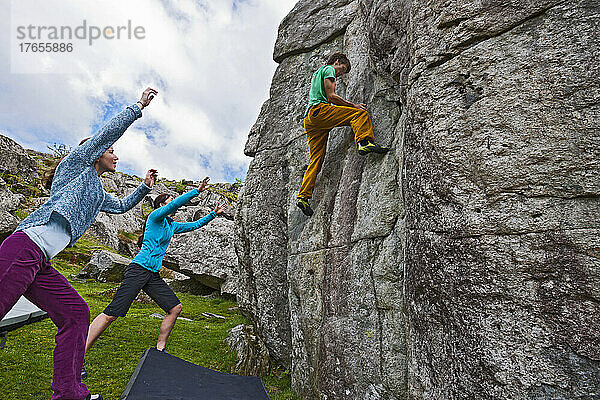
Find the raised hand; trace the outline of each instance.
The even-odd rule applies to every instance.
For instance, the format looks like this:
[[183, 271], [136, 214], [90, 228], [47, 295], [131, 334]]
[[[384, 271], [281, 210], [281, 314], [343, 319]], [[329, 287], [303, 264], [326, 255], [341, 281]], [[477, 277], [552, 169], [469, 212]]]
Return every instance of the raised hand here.
[[209, 177], [205, 177], [204, 179], [199, 186], [198, 191], [201, 192], [205, 190], [208, 183], [210, 179]]
[[222, 214], [226, 209], [227, 208], [227, 204], [220, 204], [215, 207], [213, 211], [218, 215]]
[[155, 183], [158, 173], [156, 169], [149, 169], [146, 174], [146, 176], [144, 180], [144, 182], [148, 187], [152, 188]]
[[154, 89], [148, 87], [143, 93], [139, 102], [141, 103], [143, 107], [147, 107], [158, 92]]

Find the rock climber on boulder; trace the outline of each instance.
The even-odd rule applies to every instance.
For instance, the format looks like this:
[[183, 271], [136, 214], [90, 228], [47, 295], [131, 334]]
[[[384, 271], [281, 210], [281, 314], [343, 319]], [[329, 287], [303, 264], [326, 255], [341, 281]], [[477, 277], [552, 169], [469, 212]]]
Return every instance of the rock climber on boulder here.
[[365, 104], [354, 104], [344, 99], [335, 93], [336, 79], [346, 73], [350, 72], [351, 65], [346, 55], [342, 53], [334, 53], [328, 59], [326, 65], [322, 66], [313, 74], [309, 96], [309, 104], [305, 113], [304, 126], [307, 136], [310, 155], [310, 162], [304, 175], [302, 184], [297, 199], [297, 205], [305, 215], [310, 216], [314, 214], [309, 202], [314, 188], [317, 175], [321, 168], [325, 154], [328, 135], [331, 129], [341, 126], [351, 126], [355, 136], [358, 153], [362, 155], [373, 153], [385, 154], [390, 149], [374, 143], [373, 126]]

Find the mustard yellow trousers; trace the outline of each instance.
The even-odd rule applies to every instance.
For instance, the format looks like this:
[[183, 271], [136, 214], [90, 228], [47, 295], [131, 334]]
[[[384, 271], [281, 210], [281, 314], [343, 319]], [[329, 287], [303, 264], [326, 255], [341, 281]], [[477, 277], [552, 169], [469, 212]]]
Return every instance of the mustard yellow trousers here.
[[329, 131], [335, 127], [344, 126], [351, 126], [355, 136], [355, 142], [357, 143], [362, 140], [369, 139], [374, 140], [373, 128], [371, 120], [367, 111], [352, 107], [340, 106], [325, 103], [321, 103], [311, 107], [308, 114], [304, 119], [304, 128], [307, 134], [310, 157], [310, 163], [304, 175], [302, 184], [299, 193], [297, 197], [307, 198], [311, 198], [315, 184], [317, 175], [321, 169], [325, 154]]

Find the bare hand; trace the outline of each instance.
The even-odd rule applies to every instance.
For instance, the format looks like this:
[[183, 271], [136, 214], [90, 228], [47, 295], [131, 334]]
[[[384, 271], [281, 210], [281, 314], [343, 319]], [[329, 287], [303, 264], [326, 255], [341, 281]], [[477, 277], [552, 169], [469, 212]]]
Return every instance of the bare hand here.
[[156, 169], [151, 169], [147, 171], [146, 176], [144, 180], [144, 182], [148, 187], [152, 188], [156, 180], [158, 173]]
[[210, 179], [209, 177], [205, 177], [203, 181], [201, 183], [198, 189], [199, 192], [206, 190], [206, 186], [207, 186]]
[[366, 106], [367, 108], [366, 104], [362, 103], [357, 103], [359, 104], [354, 104], [354, 107], [359, 109], [367, 111], [365, 110], [367, 110]]
[[154, 89], [148, 87], [143, 93], [141, 97], [140, 101], [144, 107], [147, 107], [158, 92]]
[[227, 204], [219, 204], [221, 205], [217, 205], [213, 211], [218, 215], [222, 214], [226, 209], [227, 208]]

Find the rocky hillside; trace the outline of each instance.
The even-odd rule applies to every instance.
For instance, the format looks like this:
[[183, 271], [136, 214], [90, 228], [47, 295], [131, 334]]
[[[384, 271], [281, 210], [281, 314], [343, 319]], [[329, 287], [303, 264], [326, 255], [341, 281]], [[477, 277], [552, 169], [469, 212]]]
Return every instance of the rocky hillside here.
[[[252, 158], [236, 215], [237, 252], [240, 259], [240, 304], [256, 324], [272, 355], [292, 371], [294, 388], [306, 399], [591, 399], [600, 397], [600, 109], [600, 31], [599, 0], [472, 1], [300, 0], [281, 24], [273, 58], [278, 62], [269, 97], [248, 137], [245, 153]], [[348, 53], [353, 71], [338, 81], [337, 92], [355, 102], [368, 103], [378, 141], [393, 148], [387, 156], [358, 156], [349, 128], [332, 130], [324, 165], [311, 201], [316, 214], [308, 219], [293, 205], [309, 157], [302, 123], [311, 75], [334, 50]]]
[[[226, 294], [235, 295], [237, 291], [237, 259], [234, 249], [233, 212], [231, 208], [222, 218], [218, 218], [202, 229], [174, 237], [165, 258], [165, 266], [184, 275], [172, 274], [181, 280], [178, 289], [201, 293], [216, 291]], [[40, 186], [40, 178], [55, 162], [56, 156], [24, 149], [12, 139], [0, 134], [0, 142], [3, 150], [0, 159], [0, 242], [15, 229], [19, 222], [47, 200], [49, 192]], [[86, 234], [94, 236], [96, 241], [128, 257], [134, 257], [140, 249], [135, 244], [141, 231], [144, 219], [152, 210], [152, 200], [161, 193], [168, 193], [175, 196], [198, 186], [199, 182], [182, 180], [178, 182], [160, 179], [153, 190], [141, 203], [125, 214], [109, 214], [101, 212]], [[209, 213], [216, 204], [226, 202], [234, 206], [241, 184], [216, 183], [180, 209], [175, 216], [175, 220], [183, 222], [195, 220]], [[141, 178], [117, 172], [104, 174], [101, 179], [105, 190], [118, 197], [124, 197], [133, 192], [141, 182]]]

